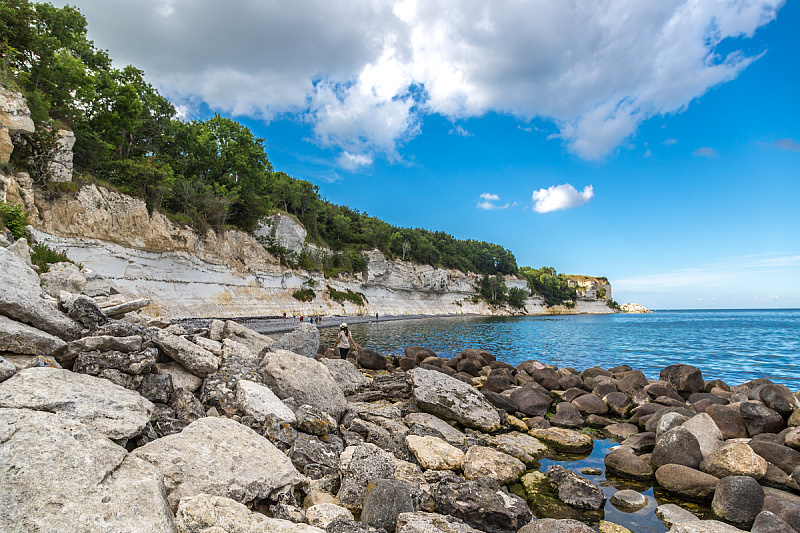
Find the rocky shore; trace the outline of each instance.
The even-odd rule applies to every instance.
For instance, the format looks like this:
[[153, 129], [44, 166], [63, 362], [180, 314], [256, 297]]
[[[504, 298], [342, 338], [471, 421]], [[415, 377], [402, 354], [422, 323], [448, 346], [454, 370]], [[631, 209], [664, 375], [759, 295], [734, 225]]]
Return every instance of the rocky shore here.
[[[603, 518], [608, 495], [591, 477], [557, 464], [543, 469], [541, 460], [585, 457], [595, 447], [594, 434], [620, 441], [604, 457], [605, 474], [667, 491], [680, 502], [701, 502], [715, 518], [703, 520], [674, 503], [657, 507], [656, 514], [672, 532], [800, 532], [800, 402], [793, 391], [764, 379], [732, 386], [718, 380], [706, 381], [699, 368], [678, 364], [663, 369], [655, 382], [625, 364], [614, 368], [556, 368], [531, 359], [513, 367], [476, 346], [468, 349], [448, 360], [421, 346], [407, 346], [403, 356], [390, 358], [365, 348], [345, 360], [319, 346], [319, 330], [304, 322], [277, 340], [232, 321], [215, 320], [202, 327], [176, 324], [139, 313], [150, 302], [122, 297], [104, 278], [70, 264], [56, 264], [40, 276], [31, 265], [26, 240], [0, 236], [0, 532], [159, 532], [404, 533], [537, 532], [630, 531]], [[633, 513], [649, 500], [638, 490], [619, 490], [610, 495], [610, 506]]]

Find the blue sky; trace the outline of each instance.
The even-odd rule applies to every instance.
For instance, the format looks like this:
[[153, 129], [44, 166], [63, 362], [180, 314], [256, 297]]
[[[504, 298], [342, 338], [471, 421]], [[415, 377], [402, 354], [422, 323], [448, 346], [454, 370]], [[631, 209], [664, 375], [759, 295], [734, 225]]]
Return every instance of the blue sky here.
[[800, 4], [778, 0], [743, 2], [606, 0], [587, 5], [576, 1], [501, 2], [437, 2], [397, 1], [220, 3], [209, 0], [79, 0], [76, 4], [89, 20], [89, 35], [121, 65], [133, 63], [189, 118], [203, 118], [213, 111], [242, 121], [264, 140], [273, 168], [319, 185], [322, 195], [400, 226], [420, 227], [497, 243], [515, 252], [519, 265], [554, 266], [559, 272], [608, 276], [618, 302], [638, 302], [653, 308], [731, 308], [800, 307], [800, 90], [800, 31]]

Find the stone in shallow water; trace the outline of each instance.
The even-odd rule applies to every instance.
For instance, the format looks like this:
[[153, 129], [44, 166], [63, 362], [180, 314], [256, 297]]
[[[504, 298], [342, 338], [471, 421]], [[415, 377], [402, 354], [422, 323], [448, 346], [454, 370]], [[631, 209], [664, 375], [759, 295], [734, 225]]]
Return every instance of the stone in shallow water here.
[[574, 507], [585, 509], [600, 509], [605, 501], [605, 498], [601, 489], [595, 484], [586, 478], [559, 465], [552, 465], [547, 472], [547, 479], [556, 491], [560, 500]]
[[471, 446], [462, 461], [464, 476], [468, 479], [478, 479], [482, 477], [491, 477], [501, 484], [506, 484], [517, 480], [525, 471], [525, 464], [512, 456], [492, 448], [481, 446]]
[[593, 529], [579, 521], [571, 519], [556, 519], [547, 518], [533, 521], [521, 528], [518, 533], [594, 533]]
[[719, 479], [713, 476], [704, 473], [686, 466], [674, 464], [667, 464], [657, 469], [655, 474], [658, 484], [668, 491], [675, 493], [692, 500], [708, 500], [712, 498]]
[[587, 435], [572, 430], [560, 428], [549, 428], [547, 429], [531, 429], [528, 433], [553, 449], [561, 452], [578, 454], [591, 452], [593, 445], [593, 439]]
[[675, 504], [664, 504], [657, 507], [655, 511], [656, 516], [668, 527], [686, 522], [697, 521], [700, 519], [690, 512]]
[[634, 512], [639, 510], [646, 506], [648, 500], [646, 496], [636, 491], [627, 489], [618, 491], [610, 499], [611, 504], [618, 509], [625, 512]]
[[506, 491], [492, 478], [484, 478], [472, 481], [450, 475], [441, 481], [433, 491], [437, 509], [441, 512], [462, 519], [476, 529], [490, 533], [506, 533], [515, 532], [531, 520], [532, 514], [525, 500]]

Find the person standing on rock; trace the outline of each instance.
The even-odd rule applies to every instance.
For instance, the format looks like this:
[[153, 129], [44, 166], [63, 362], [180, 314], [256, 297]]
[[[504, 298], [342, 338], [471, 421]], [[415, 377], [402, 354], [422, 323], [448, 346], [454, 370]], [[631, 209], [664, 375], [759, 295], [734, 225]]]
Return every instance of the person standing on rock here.
[[346, 359], [352, 343], [352, 344], [356, 352], [360, 349], [352, 337], [346, 323], [342, 323], [340, 326], [340, 330], [338, 334], [336, 342], [334, 346], [334, 351], [338, 346], [340, 353], [341, 359]]

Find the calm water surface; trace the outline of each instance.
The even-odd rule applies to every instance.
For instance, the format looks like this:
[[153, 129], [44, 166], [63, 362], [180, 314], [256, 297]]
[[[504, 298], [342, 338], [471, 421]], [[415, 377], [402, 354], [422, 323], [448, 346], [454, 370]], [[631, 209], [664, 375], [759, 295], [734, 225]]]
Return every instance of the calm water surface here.
[[[351, 331], [357, 343], [385, 354], [402, 354], [405, 346], [414, 345], [426, 346], [444, 357], [452, 357], [469, 347], [486, 349], [502, 360], [514, 365], [525, 360], [534, 359], [561, 367], [573, 367], [580, 370], [597, 365], [606, 368], [626, 364], [641, 370], [651, 379], [657, 379], [661, 369], [671, 364], [684, 363], [700, 367], [706, 380], [721, 379], [732, 385], [756, 378], [765, 377], [788, 386], [793, 390], [800, 390], [800, 309], [788, 310], [733, 310], [663, 311], [650, 314], [631, 314], [523, 317], [482, 317], [440, 318], [353, 325]], [[336, 329], [325, 329], [321, 331], [322, 343], [333, 344]]]

